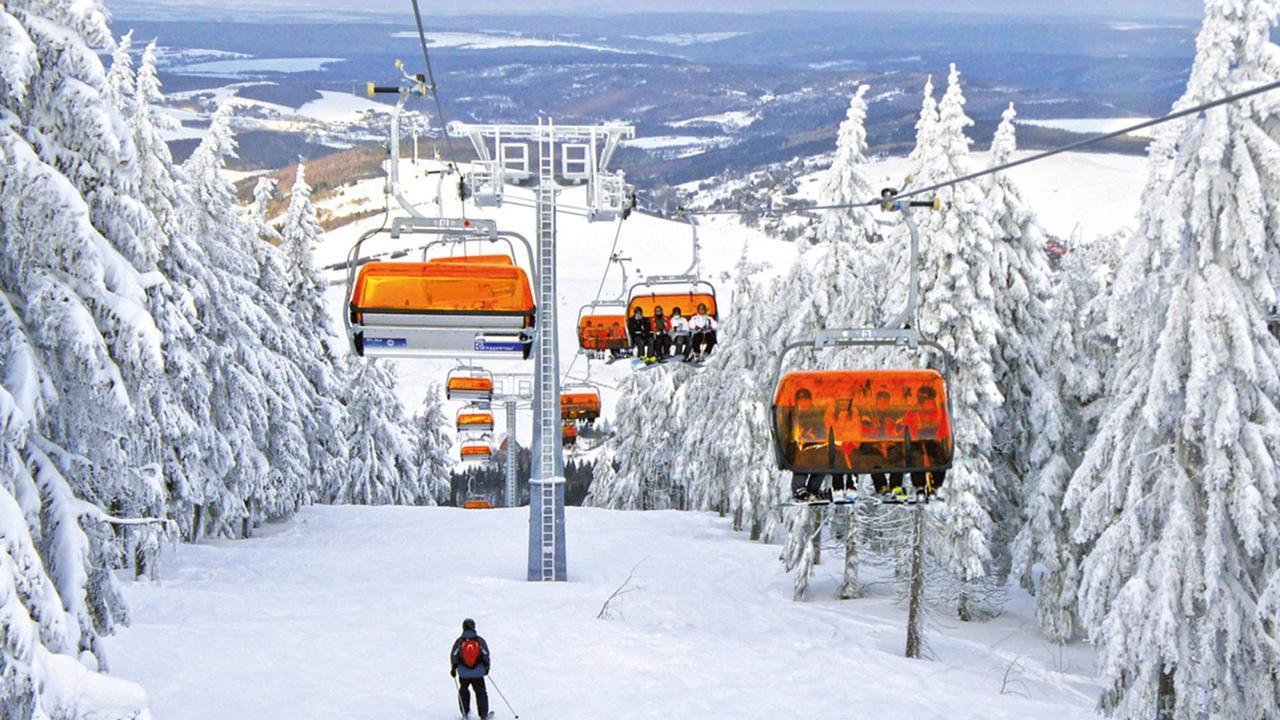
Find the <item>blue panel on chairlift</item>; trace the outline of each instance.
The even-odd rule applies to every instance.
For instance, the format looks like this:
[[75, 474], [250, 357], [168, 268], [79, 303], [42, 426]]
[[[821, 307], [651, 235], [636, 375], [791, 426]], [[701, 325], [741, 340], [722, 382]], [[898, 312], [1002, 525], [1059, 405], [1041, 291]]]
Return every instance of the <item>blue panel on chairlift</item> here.
[[513, 341], [489, 340], [479, 338], [475, 340], [474, 347], [475, 351], [480, 352], [521, 352], [523, 349], [523, 343], [517, 340]]
[[364, 346], [369, 348], [393, 349], [398, 348], [406, 348], [408, 343], [406, 338], [367, 338], [364, 339]]

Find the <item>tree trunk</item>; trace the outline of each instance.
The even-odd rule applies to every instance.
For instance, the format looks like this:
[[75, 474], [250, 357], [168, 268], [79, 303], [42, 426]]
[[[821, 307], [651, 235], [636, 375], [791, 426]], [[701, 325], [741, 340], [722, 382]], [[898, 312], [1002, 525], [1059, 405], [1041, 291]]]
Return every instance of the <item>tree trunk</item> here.
[[193, 508], [193, 518], [190, 541], [194, 543], [198, 542], [201, 535], [202, 505], [196, 503]]
[[905, 657], [917, 659], [921, 658], [923, 641], [922, 631], [923, 623], [924, 561], [924, 510], [922, 504], [916, 504], [913, 510], [914, 514], [911, 552], [908, 619]]
[[858, 521], [853, 506], [845, 506], [843, 529], [844, 552], [845, 556], [843, 581], [835, 594], [838, 599], [851, 599], [861, 596], [861, 590], [858, 581]]
[[809, 511], [813, 513], [813, 524], [814, 530], [811, 541], [812, 543], [812, 565], [819, 565], [821, 561], [822, 509], [813, 508]]
[[1157, 690], [1157, 720], [1174, 720], [1176, 707], [1176, 690], [1172, 670], [1161, 673]]

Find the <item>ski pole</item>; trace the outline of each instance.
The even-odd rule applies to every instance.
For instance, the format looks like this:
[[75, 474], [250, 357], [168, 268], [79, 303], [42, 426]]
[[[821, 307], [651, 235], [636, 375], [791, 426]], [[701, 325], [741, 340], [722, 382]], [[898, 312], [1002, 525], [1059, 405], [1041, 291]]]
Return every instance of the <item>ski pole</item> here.
[[493, 684], [495, 689], [513, 715], [515, 720], [519, 720], [519, 715], [514, 710], [492, 676], [490, 674], [490, 680]]
[[458, 705], [460, 716], [462, 720], [466, 720], [466, 714], [463, 709], [460, 682], [454, 675], [453, 679], [455, 684], [455, 695]]

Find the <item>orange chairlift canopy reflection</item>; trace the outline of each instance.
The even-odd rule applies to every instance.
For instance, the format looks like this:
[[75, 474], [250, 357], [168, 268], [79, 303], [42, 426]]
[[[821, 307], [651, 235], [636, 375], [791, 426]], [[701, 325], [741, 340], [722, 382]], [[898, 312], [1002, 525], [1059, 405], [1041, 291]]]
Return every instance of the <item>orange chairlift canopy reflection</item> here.
[[832, 371], [796, 371], [787, 373], [777, 387], [774, 404], [779, 467], [799, 474], [836, 473], [840, 474], [928, 472], [944, 471], [951, 465], [953, 446], [944, 378], [935, 370], [836, 370]]
[[578, 389], [562, 392], [560, 399], [562, 414], [562, 420], [570, 423], [579, 421], [592, 422], [600, 418], [601, 406], [601, 399], [599, 391], [594, 389]]

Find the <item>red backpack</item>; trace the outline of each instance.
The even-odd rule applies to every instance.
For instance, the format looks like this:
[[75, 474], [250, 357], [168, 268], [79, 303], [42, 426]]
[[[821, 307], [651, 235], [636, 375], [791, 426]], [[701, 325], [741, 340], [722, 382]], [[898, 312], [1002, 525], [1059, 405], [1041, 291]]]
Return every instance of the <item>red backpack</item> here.
[[470, 638], [463, 640], [460, 649], [460, 655], [462, 662], [467, 668], [475, 668], [481, 656], [481, 646], [478, 638]]

